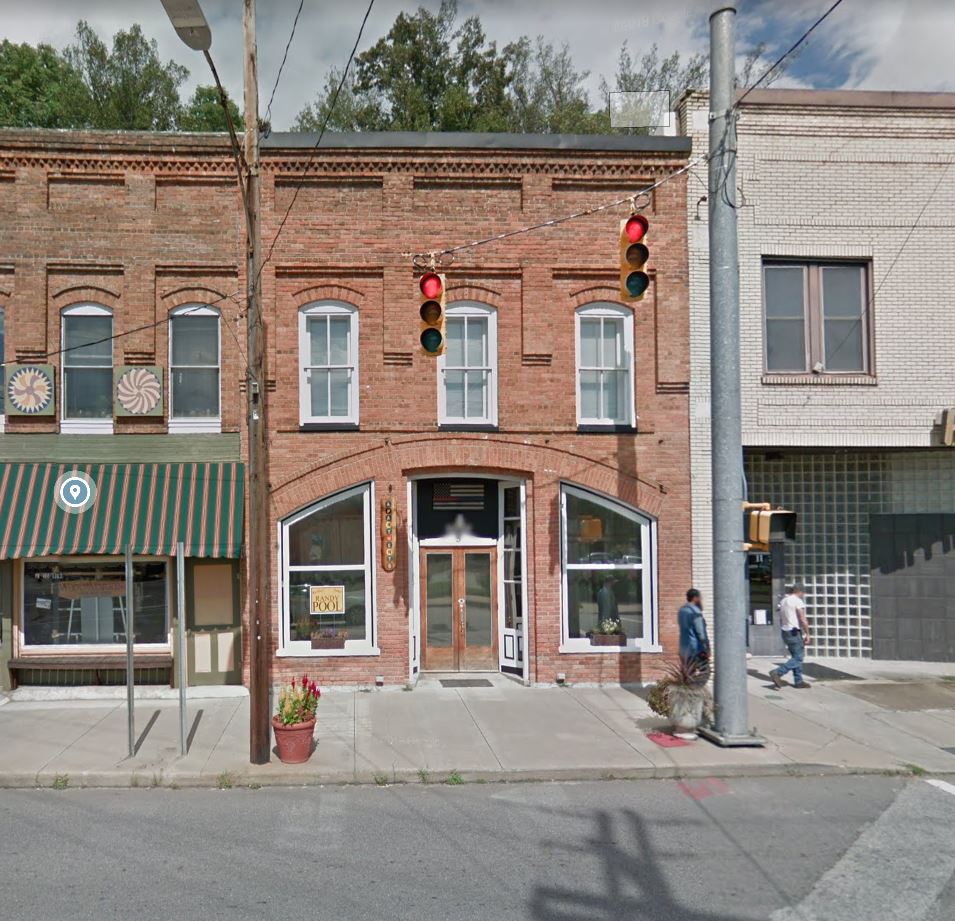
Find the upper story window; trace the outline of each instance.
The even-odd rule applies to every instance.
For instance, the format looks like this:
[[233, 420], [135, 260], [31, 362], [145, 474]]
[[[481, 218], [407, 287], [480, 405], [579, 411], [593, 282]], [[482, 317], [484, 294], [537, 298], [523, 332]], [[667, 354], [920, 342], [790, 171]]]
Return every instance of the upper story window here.
[[765, 333], [765, 369], [767, 373], [799, 374], [846, 373], [871, 374], [870, 337], [870, 319], [868, 307], [868, 267], [866, 263], [785, 262], [765, 261], [763, 267], [764, 329]]
[[[2, 366], [5, 359], [5, 309], [0, 306], [0, 366]], [[2, 425], [5, 418], [5, 386], [0, 386], [0, 425]], [[0, 375], [0, 385], [5, 385], [5, 369]]]
[[576, 313], [577, 331], [577, 416], [579, 425], [618, 425], [633, 426], [635, 420], [633, 370], [633, 311], [608, 303], [596, 303], [579, 308]]
[[65, 432], [111, 432], [113, 411], [113, 362], [112, 357], [113, 315], [108, 308], [94, 304], [83, 304], [65, 309], [62, 314], [62, 381], [61, 430]]
[[169, 432], [217, 432], [221, 430], [220, 406], [220, 315], [214, 308], [201, 305], [179, 307], [172, 314], [169, 325], [170, 342], [169, 385], [170, 397]]
[[304, 307], [299, 314], [300, 393], [300, 420], [302, 424], [357, 424], [359, 420], [358, 391], [358, 310], [351, 305], [332, 301], [324, 301]]
[[446, 348], [438, 361], [438, 410], [439, 424], [497, 425], [497, 320], [495, 308], [475, 302], [459, 302], [448, 306], [446, 313]]

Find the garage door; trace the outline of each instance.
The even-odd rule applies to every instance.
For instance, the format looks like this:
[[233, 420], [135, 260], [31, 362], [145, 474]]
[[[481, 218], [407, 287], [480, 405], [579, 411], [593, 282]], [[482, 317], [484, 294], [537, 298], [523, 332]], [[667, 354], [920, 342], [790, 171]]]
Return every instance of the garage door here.
[[896, 514], [870, 516], [872, 658], [932, 661], [955, 661], [955, 514]]

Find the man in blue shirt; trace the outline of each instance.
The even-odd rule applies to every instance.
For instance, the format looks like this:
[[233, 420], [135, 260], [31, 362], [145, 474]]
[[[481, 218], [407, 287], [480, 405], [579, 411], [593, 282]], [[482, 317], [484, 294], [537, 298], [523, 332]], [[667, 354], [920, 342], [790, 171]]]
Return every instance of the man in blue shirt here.
[[696, 660], [702, 662], [708, 661], [710, 653], [710, 646], [705, 622], [702, 611], [702, 598], [699, 590], [692, 588], [686, 592], [686, 603], [679, 609], [678, 620], [680, 632], [679, 649], [681, 657], [687, 661]]

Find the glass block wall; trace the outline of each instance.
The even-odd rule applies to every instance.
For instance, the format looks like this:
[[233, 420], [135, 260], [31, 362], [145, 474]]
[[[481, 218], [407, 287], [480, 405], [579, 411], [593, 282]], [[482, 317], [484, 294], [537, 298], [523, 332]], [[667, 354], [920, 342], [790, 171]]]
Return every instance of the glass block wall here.
[[749, 499], [768, 502], [798, 512], [797, 539], [787, 554], [788, 578], [804, 582], [810, 622], [814, 625], [814, 651], [819, 654], [861, 657], [871, 656], [870, 607], [869, 513], [955, 512], [955, 452], [927, 451], [796, 453], [752, 449], [746, 455], [746, 470]]

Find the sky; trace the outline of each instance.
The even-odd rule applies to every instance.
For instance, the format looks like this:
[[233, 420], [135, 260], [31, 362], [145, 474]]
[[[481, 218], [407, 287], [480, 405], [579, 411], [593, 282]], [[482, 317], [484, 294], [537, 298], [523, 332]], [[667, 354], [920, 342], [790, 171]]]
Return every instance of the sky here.
[[[955, 55], [951, 52], [955, 26], [955, 0], [845, 0], [819, 28], [776, 86], [923, 91], [955, 90]], [[712, 0], [670, 0], [664, 3], [640, 0], [459, 0], [459, 19], [478, 14], [488, 37], [501, 45], [524, 34], [570, 46], [577, 68], [591, 72], [587, 85], [595, 105], [601, 75], [611, 79], [623, 40], [637, 56], [656, 42], [662, 54], [705, 52]], [[159, 0], [1, 0], [0, 36], [15, 42], [46, 43], [62, 48], [72, 40], [78, 18], [85, 18], [107, 43], [114, 33], [138, 22], [148, 37], [156, 39], [161, 59], [173, 59], [191, 71], [182, 93], [187, 98], [197, 84], [212, 82], [205, 61], [179, 41]], [[343, 67], [366, 8], [366, 0], [306, 0], [273, 105], [271, 122], [276, 130], [288, 129], [303, 106], [314, 98], [330, 66]], [[739, 0], [737, 47], [740, 55], [763, 40], [770, 60], [781, 55], [831, 4], [831, 0]], [[213, 33], [212, 58], [229, 93], [242, 105], [242, 0], [199, 0]], [[258, 0], [257, 15], [261, 111], [265, 112], [299, 0]], [[367, 48], [387, 32], [399, 11], [413, 12], [420, 4], [435, 11], [440, 1], [376, 0], [358, 51]]]

